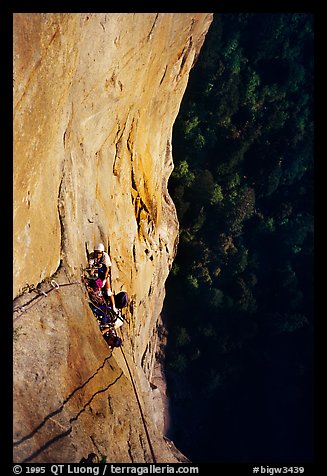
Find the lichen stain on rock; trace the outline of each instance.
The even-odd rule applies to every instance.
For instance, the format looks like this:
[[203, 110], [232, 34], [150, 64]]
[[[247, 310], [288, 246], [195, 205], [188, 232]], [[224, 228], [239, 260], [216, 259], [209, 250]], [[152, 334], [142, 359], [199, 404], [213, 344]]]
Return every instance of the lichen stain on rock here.
[[[129, 324], [122, 327], [124, 350], [143, 409], [157, 462], [174, 462], [186, 459], [163, 438], [158, 396], [149, 383], [154, 365], [156, 330], [164, 298], [164, 285], [173, 261], [178, 239], [178, 223], [175, 209], [167, 190], [167, 182], [173, 167], [171, 151], [172, 127], [178, 112], [191, 67], [200, 50], [212, 19], [212, 13], [124, 13], [90, 14], [16, 13], [14, 17], [13, 55], [14, 73], [14, 208], [14, 278], [13, 291], [16, 304], [35, 297], [35, 293], [20, 296], [25, 286], [39, 283], [57, 272], [56, 279], [61, 284], [80, 280], [80, 266], [86, 262], [86, 246], [89, 250], [99, 241], [110, 247], [112, 262], [112, 283], [114, 291], [126, 290], [132, 299], [128, 312]], [[118, 348], [111, 356], [87, 303], [83, 285], [75, 284], [55, 290], [39, 301], [17, 321], [24, 331], [14, 340], [14, 462], [76, 462], [91, 451], [108, 455], [108, 462], [149, 462], [153, 460], [126, 363]], [[40, 285], [45, 289], [51, 284], [49, 280]]]

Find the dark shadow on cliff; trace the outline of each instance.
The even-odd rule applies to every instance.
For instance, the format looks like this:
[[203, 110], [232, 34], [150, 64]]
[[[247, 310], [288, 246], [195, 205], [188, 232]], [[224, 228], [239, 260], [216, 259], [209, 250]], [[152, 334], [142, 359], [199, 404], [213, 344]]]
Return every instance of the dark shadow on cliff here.
[[313, 15], [305, 13], [238, 13], [215, 15], [197, 63], [192, 71], [173, 132], [173, 153], [175, 167], [169, 181], [169, 192], [175, 203], [180, 224], [180, 234], [177, 254], [166, 285], [165, 313], [167, 317], [168, 341], [166, 356], [166, 373], [170, 404], [171, 427], [168, 435], [180, 450], [194, 462], [304, 462], [312, 462], [314, 457], [313, 445], [314, 305], [314, 262], [313, 51]]

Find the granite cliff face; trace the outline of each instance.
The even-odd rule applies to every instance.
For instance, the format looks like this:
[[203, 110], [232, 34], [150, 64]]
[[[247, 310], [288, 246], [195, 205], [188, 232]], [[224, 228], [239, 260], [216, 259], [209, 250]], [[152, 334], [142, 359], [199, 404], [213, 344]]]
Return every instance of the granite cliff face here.
[[[212, 19], [212, 14], [198, 13], [74, 14], [14, 14], [14, 226], [13, 235], [14, 257], [14, 462], [77, 462], [90, 452], [107, 455], [110, 462], [177, 462], [185, 459], [163, 435], [163, 406], [159, 390], [152, 382], [165, 282], [173, 261], [177, 243], [178, 224], [174, 206], [167, 192], [167, 182], [173, 167], [171, 148], [172, 129], [188, 79], [188, 74], [199, 52]], [[101, 241], [110, 248], [112, 261], [112, 283], [114, 291], [126, 290], [132, 299], [128, 312], [129, 324], [122, 327], [123, 351], [116, 349], [111, 353], [99, 332], [98, 325], [87, 304], [84, 287], [79, 283], [81, 265], [86, 265], [86, 248], [91, 251], [95, 243]], [[51, 278], [60, 284], [73, 284], [55, 289], [41, 299], [33, 286], [45, 291], [51, 289]]]

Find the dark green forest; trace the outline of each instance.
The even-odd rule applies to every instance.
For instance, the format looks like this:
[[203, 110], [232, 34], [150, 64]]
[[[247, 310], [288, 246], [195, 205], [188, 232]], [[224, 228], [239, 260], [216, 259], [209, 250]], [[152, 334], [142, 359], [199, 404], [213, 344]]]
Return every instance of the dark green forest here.
[[173, 131], [173, 154], [175, 166], [169, 182], [169, 191], [175, 203], [180, 224], [180, 231], [177, 255], [167, 282], [164, 315], [168, 336], [165, 365], [171, 416], [170, 436], [178, 448], [194, 462], [311, 462], [313, 458], [313, 414], [314, 218], [314, 127], [313, 123], [314, 41], [313, 15], [305, 13], [216, 13], [190, 78]]

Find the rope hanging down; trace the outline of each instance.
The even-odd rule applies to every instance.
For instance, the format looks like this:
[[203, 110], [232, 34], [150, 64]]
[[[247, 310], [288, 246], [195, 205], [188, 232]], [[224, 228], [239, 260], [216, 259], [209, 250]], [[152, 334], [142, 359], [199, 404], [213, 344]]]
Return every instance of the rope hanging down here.
[[[71, 283], [59, 284], [54, 280], [53, 279], [50, 283], [52, 287], [46, 292], [41, 290], [36, 290], [39, 294], [26, 303], [13, 309], [13, 312], [16, 312], [24, 308], [24, 307], [29, 306], [29, 307], [21, 312], [18, 316], [13, 319], [13, 322], [15, 322], [26, 312], [32, 308], [35, 304], [39, 303], [41, 299], [48, 296], [49, 293], [55, 289], [59, 289], [60, 287], [73, 285], [78, 284], [82, 284], [78, 281]], [[34, 301], [35, 301], [31, 306], [30, 304]]]
[[[32, 308], [35, 304], [39, 303], [42, 298], [49, 296], [47, 295], [55, 289], [59, 290], [60, 287], [73, 285], [78, 284], [83, 284], [79, 281], [71, 283], [59, 284], [53, 279], [50, 283], [52, 287], [46, 292], [41, 290], [37, 290], [39, 294], [26, 303], [13, 309], [13, 312], [19, 311], [21, 309], [27, 306], [30, 306], [24, 310], [15, 318], [12, 320], [15, 322], [26, 312]], [[150, 450], [153, 461], [155, 463], [157, 462], [151, 441], [142, 407], [134, 381], [128, 362], [122, 347], [120, 347], [123, 356], [128, 370], [140, 412]], [[34, 301], [35, 301], [31, 306], [30, 304]]]
[[122, 346], [120, 348], [125, 361], [126, 365], [127, 366], [131, 381], [134, 391], [139, 408], [146, 435], [148, 442], [153, 461], [155, 463], [157, 463], [150, 437], [147, 427], [146, 421], [143, 412], [142, 408], [138, 394], [134, 381], [129, 365], [124, 352]]

